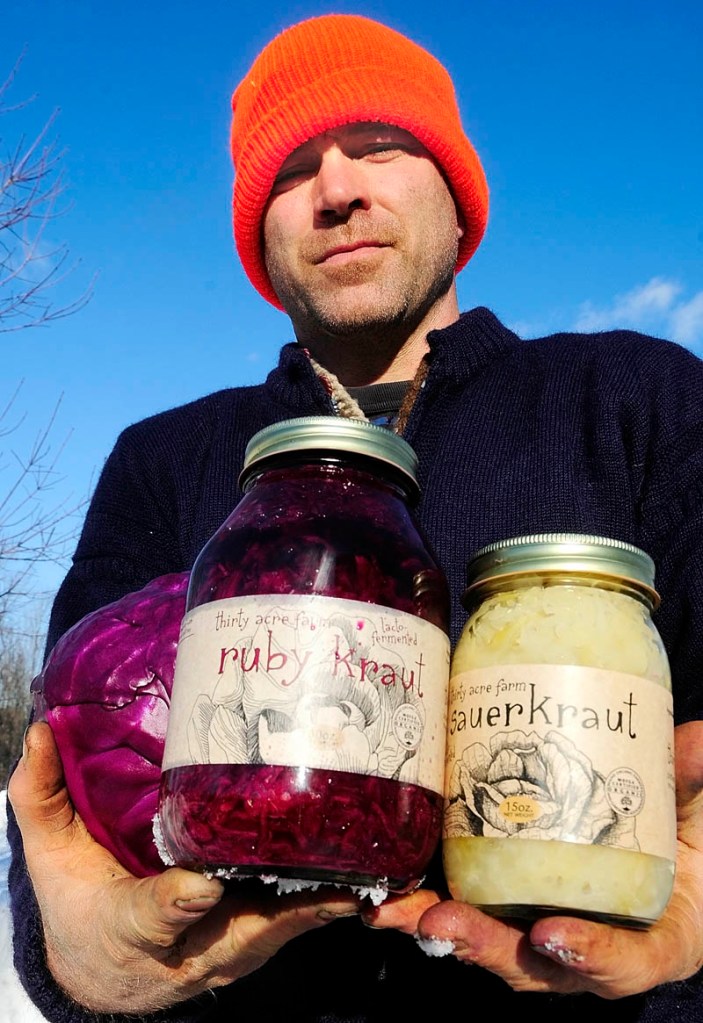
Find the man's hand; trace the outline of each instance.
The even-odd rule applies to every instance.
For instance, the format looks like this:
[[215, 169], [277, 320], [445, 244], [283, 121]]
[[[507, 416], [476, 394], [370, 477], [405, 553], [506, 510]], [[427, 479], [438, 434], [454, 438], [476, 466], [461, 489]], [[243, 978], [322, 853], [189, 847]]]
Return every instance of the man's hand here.
[[91, 837], [70, 803], [56, 746], [47, 724], [36, 724], [27, 732], [24, 755], [10, 782], [9, 795], [22, 833], [27, 863], [42, 915], [49, 967], [61, 987], [82, 1006], [100, 1012], [143, 1013], [163, 1008], [234, 980], [258, 968], [291, 938], [340, 916], [354, 915], [359, 909], [353, 896], [336, 893], [279, 897], [266, 891], [258, 901], [224, 897], [221, 883], [175, 867], [158, 876], [137, 880]]
[[550, 917], [525, 926], [494, 920], [473, 907], [453, 901], [442, 901], [432, 892], [420, 891], [364, 913], [366, 921], [375, 927], [390, 927], [425, 938], [449, 939], [454, 945], [454, 954], [463, 962], [477, 964], [499, 975], [515, 990], [544, 991], [567, 993], [589, 991], [606, 998], [616, 998], [648, 990], [659, 984], [689, 977], [703, 965], [703, 722], [692, 722], [676, 728], [676, 760], [678, 815], [678, 847], [676, 880], [673, 897], [663, 918], [647, 932], [627, 930], [568, 917]]

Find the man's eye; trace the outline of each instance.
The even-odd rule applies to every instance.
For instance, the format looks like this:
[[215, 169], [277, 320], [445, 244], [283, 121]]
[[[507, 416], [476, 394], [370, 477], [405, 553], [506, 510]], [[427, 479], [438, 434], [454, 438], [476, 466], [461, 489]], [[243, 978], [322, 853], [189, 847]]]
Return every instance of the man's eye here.
[[369, 146], [370, 151], [375, 152], [382, 152], [396, 150], [402, 150], [406, 148], [403, 144], [395, 140], [384, 140], [382, 141], [377, 141]]
[[273, 184], [272, 191], [273, 195], [293, 187], [300, 182], [314, 174], [315, 170], [310, 166], [304, 165], [282, 169], [276, 177]]
[[394, 153], [405, 152], [409, 150], [408, 146], [396, 140], [384, 140], [367, 144], [358, 155], [361, 157], [369, 157], [389, 155], [393, 155]]

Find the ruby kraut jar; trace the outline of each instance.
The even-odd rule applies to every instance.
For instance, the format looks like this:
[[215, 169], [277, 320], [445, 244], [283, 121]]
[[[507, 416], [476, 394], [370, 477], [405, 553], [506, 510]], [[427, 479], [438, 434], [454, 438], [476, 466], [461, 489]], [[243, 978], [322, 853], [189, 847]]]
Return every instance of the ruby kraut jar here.
[[167, 858], [180, 865], [231, 877], [257, 875], [405, 890], [419, 882], [440, 838], [449, 653], [447, 584], [415, 525], [408, 506], [417, 498], [416, 456], [405, 440], [381, 428], [352, 420], [316, 417], [286, 421], [259, 432], [248, 444], [241, 479], [245, 497], [205, 547], [193, 568], [178, 648], [157, 823]]
[[650, 613], [658, 605], [652, 560], [637, 548], [614, 539], [573, 534], [542, 534], [511, 539], [480, 550], [469, 564], [466, 602], [471, 615], [454, 654], [450, 692], [444, 838], [444, 871], [453, 896], [497, 915], [528, 916], [566, 912], [633, 927], [647, 926], [662, 916], [673, 885], [676, 837], [673, 767], [673, 718], [668, 659]]

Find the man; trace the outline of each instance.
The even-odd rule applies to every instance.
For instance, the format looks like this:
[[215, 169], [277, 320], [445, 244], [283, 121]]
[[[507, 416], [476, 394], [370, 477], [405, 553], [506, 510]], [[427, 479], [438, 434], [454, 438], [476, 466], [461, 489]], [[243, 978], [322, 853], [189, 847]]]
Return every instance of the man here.
[[[451, 583], [454, 640], [463, 622], [459, 599], [466, 559], [479, 545], [511, 535], [559, 528], [611, 535], [644, 546], [656, 559], [664, 602], [659, 624], [672, 656], [679, 721], [703, 716], [699, 690], [703, 660], [703, 527], [700, 496], [703, 462], [702, 365], [677, 347], [624, 333], [521, 342], [484, 309], [459, 317], [453, 278], [481, 241], [488, 197], [480, 164], [461, 127], [451, 84], [442, 66], [407, 39], [367, 19], [330, 15], [294, 27], [267, 46], [235, 93], [232, 144], [237, 170], [233, 218], [239, 255], [255, 288], [290, 315], [299, 344], [284, 348], [279, 366], [261, 387], [225, 391], [132, 427], [122, 435], [101, 478], [69, 576], [56, 600], [51, 631], [52, 640], [84, 613], [168, 571], [185, 569], [237, 499], [235, 482], [247, 438], [270, 422], [308, 413], [359, 414], [353, 395], [370, 410], [382, 384], [384, 410], [418, 451], [423, 488], [419, 515]], [[543, 1019], [584, 1018], [661, 1021], [701, 1019], [703, 1000], [695, 980], [642, 991], [693, 976], [703, 958], [703, 725], [692, 721], [677, 732], [680, 838], [678, 890], [664, 919], [647, 934], [557, 916], [528, 924], [498, 921], [446, 898], [439, 873], [422, 890], [374, 909], [337, 890], [279, 899], [255, 888], [225, 896], [219, 883], [178, 869], [137, 882], [88, 836], [69, 803], [47, 727], [33, 727], [10, 788], [39, 911], [22, 866], [19, 836], [12, 882], [18, 968], [46, 1017], [64, 1023], [123, 1013], [149, 1020], [244, 1019], [418, 1019], [432, 1003], [465, 1000], [466, 1008], [525, 1008], [524, 990], [544, 993], [534, 1005]], [[454, 956], [428, 959], [408, 935], [450, 940]], [[592, 992], [574, 1000], [549, 993]]]

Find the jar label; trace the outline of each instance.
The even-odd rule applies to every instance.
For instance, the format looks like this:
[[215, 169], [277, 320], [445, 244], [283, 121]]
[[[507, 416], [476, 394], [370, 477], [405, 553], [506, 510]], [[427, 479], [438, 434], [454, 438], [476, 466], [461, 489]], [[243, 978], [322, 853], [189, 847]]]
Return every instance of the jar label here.
[[671, 693], [663, 686], [638, 676], [588, 667], [534, 664], [514, 664], [463, 671], [450, 680], [444, 838], [481, 837], [556, 840], [623, 848], [675, 860], [676, 847], [675, 795], [673, 767], [673, 710]]
[[441, 629], [414, 615], [368, 603], [330, 597], [297, 595], [261, 596], [227, 598], [197, 607], [185, 615], [179, 639], [163, 770], [195, 764], [270, 764], [327, 769], [377, 776], [419, 785], [442, 794], [450, 640]]

